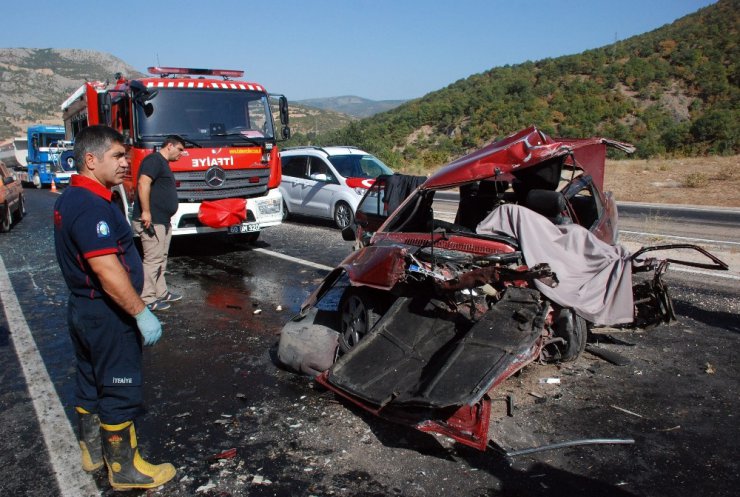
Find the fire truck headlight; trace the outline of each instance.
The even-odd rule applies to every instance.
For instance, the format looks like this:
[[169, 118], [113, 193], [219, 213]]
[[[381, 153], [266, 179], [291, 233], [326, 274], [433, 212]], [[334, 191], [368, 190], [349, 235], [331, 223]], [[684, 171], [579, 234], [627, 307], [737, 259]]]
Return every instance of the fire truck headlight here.
[[258, 209], [261, 214], [275, 214], [280, 212], [281, 208], [281, 199], [270, 199], [265, 201], [258, 204]]

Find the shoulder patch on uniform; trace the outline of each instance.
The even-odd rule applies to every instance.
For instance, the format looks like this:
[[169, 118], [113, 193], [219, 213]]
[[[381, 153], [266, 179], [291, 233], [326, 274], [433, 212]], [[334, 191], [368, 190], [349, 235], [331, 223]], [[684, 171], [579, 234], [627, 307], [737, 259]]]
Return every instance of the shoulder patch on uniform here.
[[110, 229], [108, 225], [105, 221], [98, 221], [96, 229], [98, 238], [102, 238], [110, 236]]

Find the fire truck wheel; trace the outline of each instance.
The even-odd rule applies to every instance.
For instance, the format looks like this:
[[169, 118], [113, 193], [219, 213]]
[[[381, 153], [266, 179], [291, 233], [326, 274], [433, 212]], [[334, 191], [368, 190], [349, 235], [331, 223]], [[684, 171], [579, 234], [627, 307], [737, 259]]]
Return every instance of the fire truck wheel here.
[[252, 233], [238, 234], [232, 235], [228, 235], [228, 239], [234, 243], [238, 243], [245, 244], [243, 243], [251, 244], [256, 243], [259, 237], [260, 232], [254, 232]]
[[5, 204], [3, 211], [2, 220], [0, 223], [0, 232], [8, 232], [12, 223], [12, 214], [9, 205]]
[[33, 184], [35, 188], [39, 189], [43, 186], [42, 185], [39, 174], [38, 173], [34, 173], [32, 180]]
[[251, 233], [244, 235], [246, 242], [251, 244], [255, 243], [259, 239], [260, 233], [261, 232], [254, 232], [256, 233]]

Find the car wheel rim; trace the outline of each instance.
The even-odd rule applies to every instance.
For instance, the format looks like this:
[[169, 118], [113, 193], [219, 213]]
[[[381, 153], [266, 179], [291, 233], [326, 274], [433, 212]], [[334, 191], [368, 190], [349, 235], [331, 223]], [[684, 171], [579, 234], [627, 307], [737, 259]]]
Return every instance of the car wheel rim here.
[[342, 229], [346, 227], [350, 224], [350, 216], [349, 209], [346, 205], [340, 204], [337, 208], [336, 219], [337, 225]]
[[344, 307], [344, 311], [342, 315], [342, 326], [343, 334], [347, 343], [350, 347], [354, 347], [366, 333], [367, 329], [367, 319], [365, 309], [361, 300], [355, 296], [351, 296], [348, 300]]

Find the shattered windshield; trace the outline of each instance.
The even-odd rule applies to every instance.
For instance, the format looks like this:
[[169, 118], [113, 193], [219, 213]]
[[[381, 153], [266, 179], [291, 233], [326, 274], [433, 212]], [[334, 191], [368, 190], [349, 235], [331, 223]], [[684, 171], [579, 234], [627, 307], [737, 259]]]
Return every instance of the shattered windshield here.
[[200, 89], [171, 89], [161, 88], [154, 98], [141, 105], [136, 105], [136, 113], [139, 136], [161, 136], [176, 134], [200, 144], [222, 145], [242, 142], [251, 143], [274, 139], [273, 123], [266, 94], [255, 91]]

